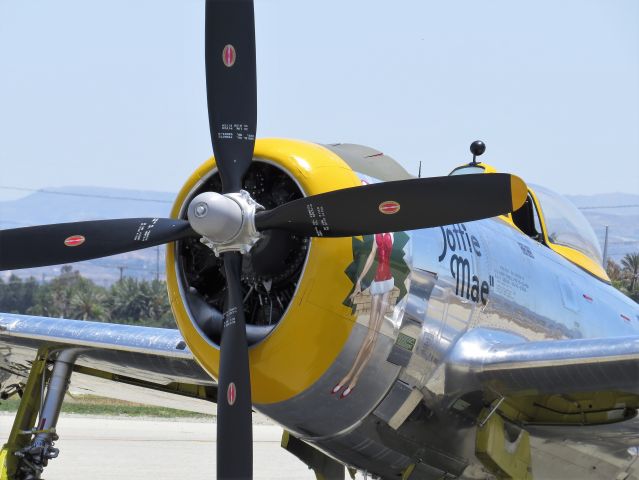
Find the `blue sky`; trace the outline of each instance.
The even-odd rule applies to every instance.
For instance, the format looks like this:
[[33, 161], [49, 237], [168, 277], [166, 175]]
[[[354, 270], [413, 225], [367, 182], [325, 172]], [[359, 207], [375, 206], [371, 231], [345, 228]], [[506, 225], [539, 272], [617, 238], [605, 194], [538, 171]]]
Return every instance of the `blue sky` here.
[[[520, 1], [334, 1], [256, 0], [258, 71], [258, 135], [298, 138], [321, 142], [349, 142], [369, 145], [386, 152], [414, 173], [422, 159], [424, 175], [444, 175], [457, 164], [471, 160], [468, 145], [476, 138], [487, 142], [485, 160], [501, 170], [515, 172], [525, 179], [567, 194], [613, 192], [639, 193], [639, 4], [636, 0]], [[176, 192], [191, 171], [211, 154], [206, 113], [203, 53], [203, 0], [28, 1], [0, 0], [0, 185], [34, 188], [71, 185], [90, 185]], [[25, 194], [0, 190], [0, 200]]]

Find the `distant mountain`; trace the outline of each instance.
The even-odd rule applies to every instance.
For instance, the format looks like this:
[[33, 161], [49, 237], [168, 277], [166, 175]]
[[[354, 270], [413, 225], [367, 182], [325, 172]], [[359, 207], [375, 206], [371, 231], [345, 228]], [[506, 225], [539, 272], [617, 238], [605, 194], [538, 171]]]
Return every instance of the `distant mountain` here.
[[[17, 200], [0, 202], [0, 228], [15, 228], [23, 226], [97, 219], [132, 217], [168, 217], [175, 193], [76, 186], [78, 187], [49, 188], [31, 194]], [[639, 195], [614, 193], [610, 194], [569, 196], [570, 200], [579, 207], [591, 223], [602, 244], [605, 233], [605, 225], [609, 225], [609, 256], [618, 261], [627, 252], [639, 252], [639, 207], [618, 207], [626, 205], [639, 205]], [[111, 257], [78, 263], [75, 267], [84, 275], [101, 284], [108, 285], [119, 279], [121, 266], [123, 275], [149, 279], [154, 278], [158, 273], [164, 279], [164, 247], [147, 249]], [[57, 275], [60, 270], [59, 266], [14, 271], [21, 277], [34, 276], [38, 279], [46, 279]], [[8, 278], [9, 272], [0, 272], [0, 278]], [[590, 207], [615, 207], [611, 208], [594, 208]]]
[[[78, 187], [47, 188], [16, 200], [0, 202], [0, 228], [15, 228], [32, 225], [102, 219], [146, 217], [168, 217], [175, 197], [174, 193], [77, 186]], [[120, 266], [123, 275], [148, 279], [155, 278], [159, 271], [160, 278], [164, 278], [164, 247], [156, 247], [125, 254], [78, 263], [73, 266], [87, 277], [102, 285], [108, 285], [116, 281], [120, 276]], [[60, 266], [27, 269], [12, 272], [21, 277], [33, 276], [39, 279], [49, 279], [60, 272]], [[0, 272], [0, 278], [8, 278], [9, 272]]]
[[75, 221], [105, 219], [123, 217], [139, 217], [168, 216], [176, 195], [172, 193], [162, 192], [129, 190], [95, 187], [78, 187], [47, 188], [13, 201], [0, 201], [0, 225], [4, 228], [49, 223], [57, 223]]
[[606, 194], [580, 195], [568, 195], [567, 198], [571, 200], [576, 206], [581, 208], [586, 207], [614, 207], [626, 205], [634, 205], [634, 207], [627, 207], [623, 209], [614, 208], [610, 211], [623, 212], [633, 211], [635, 214], [639, 213], [639, 195], [635, 194], [619, 193], [608, 193]]

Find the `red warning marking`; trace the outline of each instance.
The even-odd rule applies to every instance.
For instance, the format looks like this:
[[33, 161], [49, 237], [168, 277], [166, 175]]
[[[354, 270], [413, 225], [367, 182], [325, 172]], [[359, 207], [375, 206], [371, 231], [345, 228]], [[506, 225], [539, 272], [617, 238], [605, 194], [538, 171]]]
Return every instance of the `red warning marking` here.
[[232, 382], [228, 385], [227, 392], [227, 401], [229, 406], [231, 406], [235, 404], [236, 398], [237, 393], [235, 384]]
[[232, 44], [227, 44], [224, 48], [222, 54], [222, 58], [223, 62], [226, 67], [232, 67], [236, 60], [236, 51]]
[[69, 237], [64, 240], [64, 245], [69, 247], [73, 247], [81, 245], [85, 242], [85, 237], [81, 235], [74, 235]]
[[378, 208], [381, 213], [386, 214], [393, 214], [397, 213], [400, 209], [400, 205], [398, 202], [392, 201], [385, 201], [380, 204]]
[[626, 322], [630, 322], [631, 320], [630, 318], [623, 314], [620, 314], [620, 315]]

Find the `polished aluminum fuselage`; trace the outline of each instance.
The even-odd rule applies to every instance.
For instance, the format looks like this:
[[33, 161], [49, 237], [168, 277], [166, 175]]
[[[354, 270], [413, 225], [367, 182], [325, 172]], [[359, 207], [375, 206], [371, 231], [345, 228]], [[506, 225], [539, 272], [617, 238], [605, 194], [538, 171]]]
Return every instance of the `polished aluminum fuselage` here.
[[579, 268], [544, 245], [528, 237], [501, 217], [468, 223], [408, 232], [411, 241], [404, 247], [404, 259], [411, 269], [407, 279], [407, 293], [385, 317], [370, 360], [352, 394], [343, 398], [331, 391], [350, 368], [369, 330], [369, 316], [360, 314], [347, 344], [330, 369], [308, 390], [285, 402], [255, 406], [303, 439], [341, 460], [385, 477], [396, 476], [418, 460], [419, 478], [440, 478], [444, 474], [468, 477], [486, 478], [474, 455], [476, 419], [459, 411], [455, 402], [470, 389], [446, 377], [451, 353], [461, 336], [474, 329], [488, 329], [531, 341], [624, 336], [639, 334], [639, 310], [636, 304], [612, 287]]

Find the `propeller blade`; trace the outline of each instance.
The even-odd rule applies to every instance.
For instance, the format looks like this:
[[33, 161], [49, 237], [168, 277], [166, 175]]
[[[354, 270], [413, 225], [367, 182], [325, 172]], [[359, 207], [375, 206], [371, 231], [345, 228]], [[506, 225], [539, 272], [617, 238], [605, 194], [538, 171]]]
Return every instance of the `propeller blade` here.
[[75, 262], [127, 252], [163, 244], [191, 236], [197, 235], [190, 227], [189, 222], [182, 220], [158, 218], [134, 218], [66, 223], [19, 228], [0, 231], [0, 270], [27, 268]]
[[495, 216], [516, 210], [524, 203], [527, 193], [526, 184], [518, 177], [507, 174], [483, 174], [436, 177], [387, 182], [343, 189], [298, 199], [266, 212], [258, 212], [255, 217], [255, 225], [259, 231], [270, 229], [282, 229], [301, 235], [316, 237], [340, 237], [418, 229], [476, 220]]
[[242, 184], [242, 180], [252, 160], [255, 138], [257, 115], [254, 9], [252, 0], [207, 0], [205, 19], [205, 46], [207, 97], [210, 132], [217, 164], [221, 177], [224, 193], [240, 191]]
[[[238, 192], [242, 187], [242, 180], [252, 160], [254, 148], [257, 118], [256, 67], [254, 13], [253, 0], [207, 0], [205, 22], [207, 97], [210, 131], [215, 158], [221, 176], [223, 193]], [[220, 362], [217, 431], [217, 461], [218, 479], [252, 478], [252, 409], [248, 352], [241, 288], [241, 254], [237, 252], [227, 252], [222, 255], [225, 269], [228, 295], [220, 345]]]
[[242, 257], [239, 252], [228, 252], [223, 254], [227, 285], [227, 296], [220, 350], [220, 368], [218, 382], [217, 449], [217, 479], [252, 479], [252, 410], [250, 377], [242, 291], [240, 282]]

